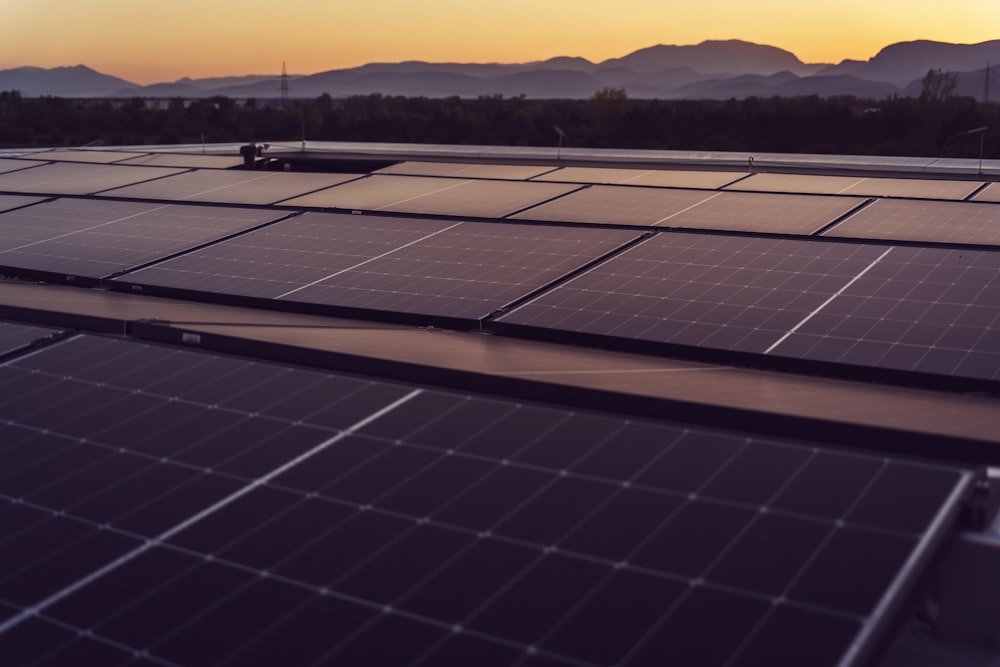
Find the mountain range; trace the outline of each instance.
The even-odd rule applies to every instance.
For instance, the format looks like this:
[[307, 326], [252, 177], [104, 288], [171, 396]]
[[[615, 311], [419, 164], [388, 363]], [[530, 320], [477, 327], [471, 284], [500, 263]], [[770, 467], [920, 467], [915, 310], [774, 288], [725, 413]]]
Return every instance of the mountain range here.
[[[979, 97], [985, 93], [987, 77], [993, 74], [991, 63], [1000, 64], [1000, 40], [971, 44], [953, 44], [921, 40], [889, 45], [867, 61], [845, 60], [837, 64], [807, 64], [785, 49], [737, 40], [724, 40], [685, 46], [657, 45], [597, 63], [578, 57], [558, 57], [543, 61], [517, 64], [432, 63], [419, 61], [368, 64], [358, 67], [288, 77], [290, 97], [314, 98], [326, 92], [336, 98], [369, 93], [428, 97], [501, 95], [540, 98], [587, 98], [602, 88], [621, 88], [632, 98], [695, 99], [728, 99], [754, 96], [847, 95], [878, 99], [893, 95], [919, 96], [922, 78], [930, 68], [954, 72], [958, 78], [955, 94]], [[281, 78], [273, 74], [180, 80], [143, 86], [78, 65], [48, 69], [29, 67], [0, 70], [0, 90], [17, 90], [26, 96], [46, 95], [81, 98], [147, 97], [158, 98], [200, 98], [221, 95], [236, 98], [279, 99]]]

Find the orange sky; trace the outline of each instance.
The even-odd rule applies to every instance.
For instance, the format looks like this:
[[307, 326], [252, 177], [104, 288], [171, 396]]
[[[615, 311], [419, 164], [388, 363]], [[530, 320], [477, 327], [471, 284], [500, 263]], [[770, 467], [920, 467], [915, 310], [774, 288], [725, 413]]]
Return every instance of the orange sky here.
[[100, 71], [143, 84], [194, 77], [280, 72], [281, 62], [287, 60], [289, 72], [305, 74], [375, 62], [410, 60], [479, 62], [523, 62], [563, 55], [581, 56], [596, 62], [656, 44], [693, 44], [708, 39], [741, 39], [785, 48], [807, 62], [838, 62], [844, 58], [867, 59], [888, 44], [920, 38], [968, 44], [1000, 38], [1000, 0], [839, 0], [835, 2], [803, 2], [799, 0], [710, 0], [706, 2], [659, 0], [371, 0], [349, 4], [341, 0], [177, 0], [154, 2], [147, 0], [0, 0], [0, 69], [30, 65], [44, 67], [85, 64]]

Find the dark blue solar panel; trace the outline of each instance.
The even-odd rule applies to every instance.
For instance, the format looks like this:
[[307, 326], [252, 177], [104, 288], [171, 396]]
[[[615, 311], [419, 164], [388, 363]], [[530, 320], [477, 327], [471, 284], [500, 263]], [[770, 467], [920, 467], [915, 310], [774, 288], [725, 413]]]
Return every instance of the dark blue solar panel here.
[[0, 355], [11, 352], [57, 333], [57, 330], [43, 327], [0, 321]]
[[926, 554], [952, 518], [972, 475], [958, 468], [828, 450], [730, 433], [393, 384], [108, 338], [78, 336], [0, 365], [0, 387], [0, 409], [0, 655], [22, 664], [258, 665], [263, 664], [493, 665], [715, 664], [747, 664], [786, 653], [812, 664], [836, 664], [878, 620], [891, 590], [908, 584]]

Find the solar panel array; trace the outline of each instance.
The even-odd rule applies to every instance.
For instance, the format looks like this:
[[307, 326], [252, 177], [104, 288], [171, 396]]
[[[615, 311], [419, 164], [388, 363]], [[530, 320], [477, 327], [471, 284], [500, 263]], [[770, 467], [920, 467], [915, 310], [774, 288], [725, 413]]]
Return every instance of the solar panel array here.
[[637, 340], [775, 355], [991, 380], [1000, 379], [1000, 255], [996, 253], [746, 237], [728, 237], [666, 233], [647, 240], [498, 318], [500, 323]]
[[103, 192], [107, 196], [182, 201], [266, 205], [358, 178], [356, 174], [293, 174], [280, 172], [205, 170], [187, 172], [162, 179]]
[[40, 194], [85, 195], [181, 173], [181, 169], [161, 167], [131, 167], [112, 165], [65, 162], [47, 164], [24, 170], [8, 172], [0, 174], [0, 192]]
[[280, 218], [287, 214], [275, 211], [214, 207], [210, 208], [170, 204], [120, 202], [91, 199], [60, 199], [0, 214], [0, 266], [8, 273], [19, 269], [93, 278], [102, 278]]
[[828, 450], [723, 432], [386, 383], [102, 337], [79, 336], [0, 366], [0, 401], [0, 512], [5, 528], [0, 537], [0, 654], [12, 664], [293, 665], [440, 665], [851, 664], [868, 655], [887, 619], [951, 525], [973, 477], [960, 468]]
[[584, 231], [563, 228], [523, 226], [318, 213], [308, 213], [121, 277], [122, 283], [354, 308], [479, 319], [637, 238], [634, 232], [595, 229]]
[[922, 242], [987, 245], [1000, 245], [1000, 206], [983, 203], [951, 202], [924, 202], [908, 200], [878, 200], [824, 233], [825, 236], [868, 239], [899, 240]]

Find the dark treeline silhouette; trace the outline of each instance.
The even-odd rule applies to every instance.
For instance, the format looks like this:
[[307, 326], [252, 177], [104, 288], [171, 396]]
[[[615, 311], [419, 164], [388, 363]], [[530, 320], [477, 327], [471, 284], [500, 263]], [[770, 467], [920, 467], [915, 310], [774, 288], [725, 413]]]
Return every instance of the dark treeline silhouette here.
[[475, 99], [405, 97], [368, 95], [336, 100], [325, 94], [314, 100], [296, 100], [285, 106], [218, 97], [202, 100], [176, 99], [155, 103], [138, 98], [124, 101], [76, 100], [50, 97], [26, 98], [15, 92], [0, 92], [0, 147], [77, 146], [100, 140], [105, 145], [120, 145], [270, 141], [345, 141], [538, 146], [555, 146], [559, 139], [556, 126], [565, 132], [565, 146], [581, 147], [920, 156], [979, 157], [979, 136], [953, 136], [960, 132], [984, 126], [992, 128], [984, 137], [985, 158], [1000, 156], [1000, 105], [959, 97], [894, 98], [878, 101], [847, 97], [778, 97], [723, 101], [629, 99], [621, 89], [603, 89], [587, 100], [543, 100], [489, 95]]

